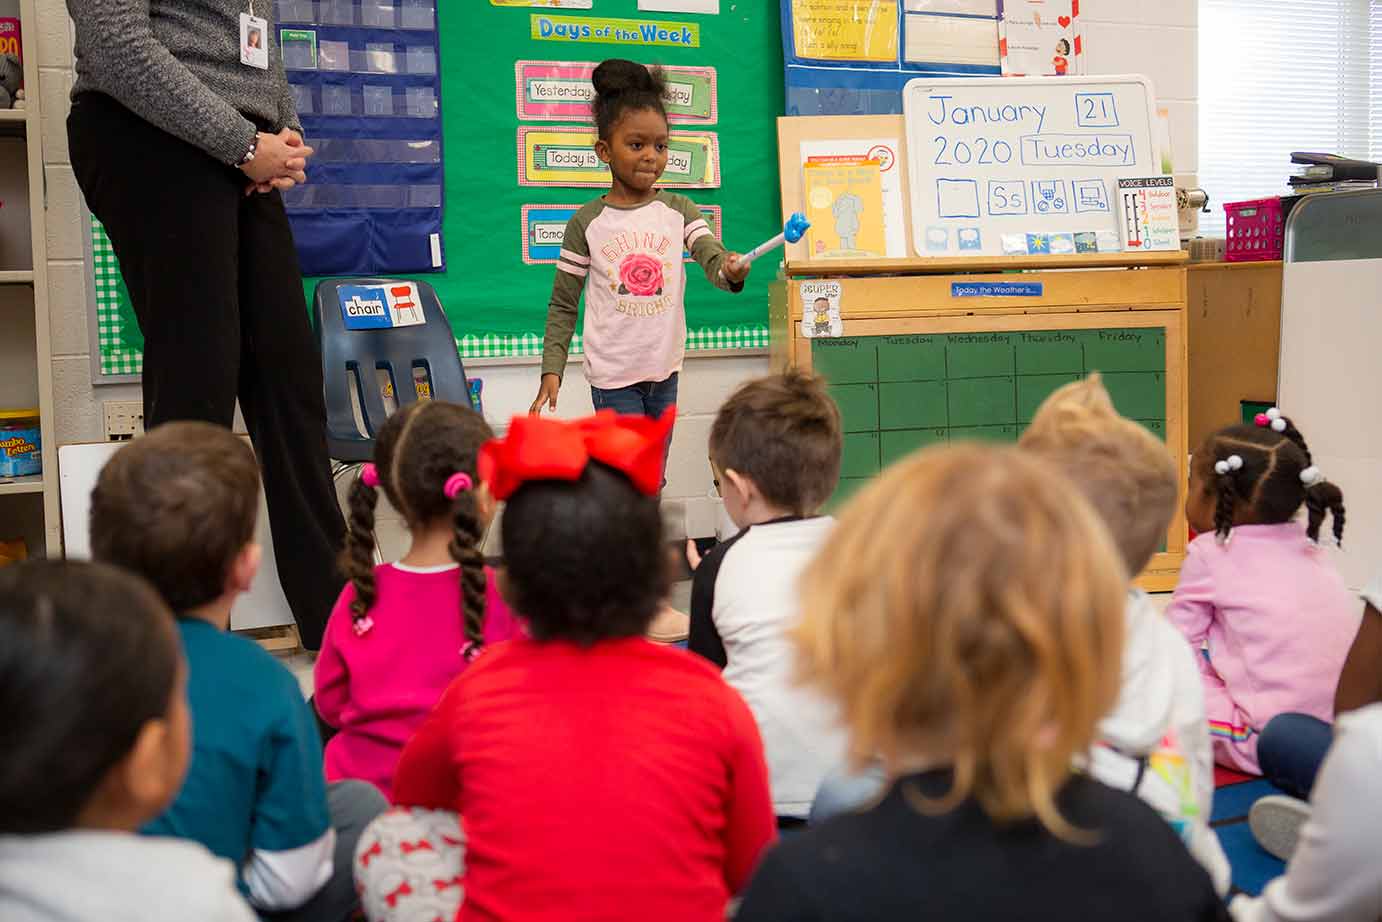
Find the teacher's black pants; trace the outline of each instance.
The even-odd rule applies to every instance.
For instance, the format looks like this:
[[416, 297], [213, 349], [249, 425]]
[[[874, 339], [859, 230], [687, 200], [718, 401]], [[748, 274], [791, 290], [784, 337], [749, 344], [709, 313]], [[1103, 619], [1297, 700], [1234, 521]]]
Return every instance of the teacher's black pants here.
[[200, 420], [231, 427], [237, 398], [261, 466], [280, 580], [306, 648], [318, 650], [327, 618], [343, 582], [336, 563], [345, 531], [327, 456], [321, 356], [308, 318], [294, 241], [279, 192], [244, 196], [245, 175], [148, 123], [103, 94], [85, 93], [75, 100], [68, 121], [71, 161], [89, 208], [105, 227], [120, 265], [144, 339], [143, 396], [146, 427], [173, 420]]

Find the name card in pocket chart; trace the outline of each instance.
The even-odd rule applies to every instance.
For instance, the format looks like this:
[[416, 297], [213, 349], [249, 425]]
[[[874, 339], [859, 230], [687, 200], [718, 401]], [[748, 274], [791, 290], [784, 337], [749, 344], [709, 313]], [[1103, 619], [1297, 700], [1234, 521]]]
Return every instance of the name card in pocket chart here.
[[344, 285], [339, 290], [339, 301], [345, 325], [348, 330], [386, 329], [426, 324], [416, 283], [401, 281], [385, 285]]
[[807, 281], [800, 283], [803, 308], [803, 318], [801, 322], [801, 335], [807, 338], [828, 338], [843, 336], [843, 323], [841, 315], [842, 287], [840, 281], [822, 281]]

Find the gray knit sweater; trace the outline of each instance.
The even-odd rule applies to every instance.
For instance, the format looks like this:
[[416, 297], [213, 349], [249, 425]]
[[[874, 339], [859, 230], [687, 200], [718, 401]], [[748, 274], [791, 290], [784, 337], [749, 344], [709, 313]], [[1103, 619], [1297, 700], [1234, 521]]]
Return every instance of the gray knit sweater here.
[[240, 63], [240, 15], [250, 11], [250, 0], [67, 0], [68, 10], [76, 26], [76, 82], [72, 95], [92, 90], [109, 95], [148, 122], [200, 148], [222, 162], [234, 165], [244, 157], [257, 130], [251, 118], [263, 120], [276, 130], [285, 127], [301, 130], [278, 47], [271, 0], [254, 0], [254, 14], [269, 19], [269, 69], [263, 70]]

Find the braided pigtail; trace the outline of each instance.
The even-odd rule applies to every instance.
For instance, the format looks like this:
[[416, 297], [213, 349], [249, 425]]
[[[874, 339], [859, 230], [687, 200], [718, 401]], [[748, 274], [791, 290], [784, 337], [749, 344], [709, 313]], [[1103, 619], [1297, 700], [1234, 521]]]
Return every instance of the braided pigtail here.
[[1345, 511], [1341, 489], [1336, 485], [1324, 480], [1319, 480], [1306, 488], [1306, 497], [1305, 502], [1308, 512], [1307, 534], [1311, 541], [1318, 542], [1319, 534], [1326, 512], [1333, 517], [1333, 533], [1337, 542], [1341, 547], [1345, 521]]
[[1231, 533], [1237, 501], [1237, 490], [1235, 484], [1234, 472], [1230, 471], [1216, 475], [1216, 503], [1214, 517], [1215, 533], [1220, 541], [1227, 541]]
[[484, 643], [483, 633], [487, 579], [480, 545], [483, 536], [476, 508], [476, 499], [473, 492], [468, 491], [458, 495], [455, 501], [453, 519], [454, 532], [449, 548], [450, 554], [460, 567], [462, 595], [462, 616], [466, 642], [464, 654], [467, 661], [472, 660], [480, 651]]
[[372, 625], [367, 613], [375, 603], [377, 595], [374, 567], [375, 537], [374, 532], [376, 507], [378, 498], [377, 476], [362, 476], [354, 482], [350, 493], [348, 531], [341, 559], [341, 568], [353, 586], [355, 594], [350, 606], [352, 622], [357, 636], [366, 633]]

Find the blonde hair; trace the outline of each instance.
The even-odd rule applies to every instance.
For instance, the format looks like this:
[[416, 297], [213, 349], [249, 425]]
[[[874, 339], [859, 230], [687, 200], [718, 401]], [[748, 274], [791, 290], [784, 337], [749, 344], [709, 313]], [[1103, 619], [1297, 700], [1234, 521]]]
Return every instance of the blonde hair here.
[[947, 811], [971, 795], [994, 820], [1036, 817], [1052, 832], [1074, 838], [1076, 832], [1059, 814], [1054, 798], [1070, 775], [1072, 756], [1090, 747], [1098, 720], [1111, 708], [1118, 692], [1125, 592], [1124, 570], [1107, 532], [1083, 498], [1051, 466], [1014, 448], [959, 445], [926, 449], [889, 468], [847, 506], [831, 538], [803, 579], [804, 618], [795, 633], [802, 678], [838, 700], [857, 764], [877, 755], [895, 772], [917, 758], [941, 760], [953, 768], [953, 786], [946, 797], [921, 809]]
[[1177, 468], [1165, 444], [1144, 427], [1118, 414], [1097, 372], [1084, 380], [1063, 386], [1043, 402], [1019, 443], [1023, 449], [1040, 455], [1059, 468], [1087, 498], [1104, 521], [1119, 548], [1131, 579], [1142, 571], [1161, 545], [1177, 506], [1179, 479]]

